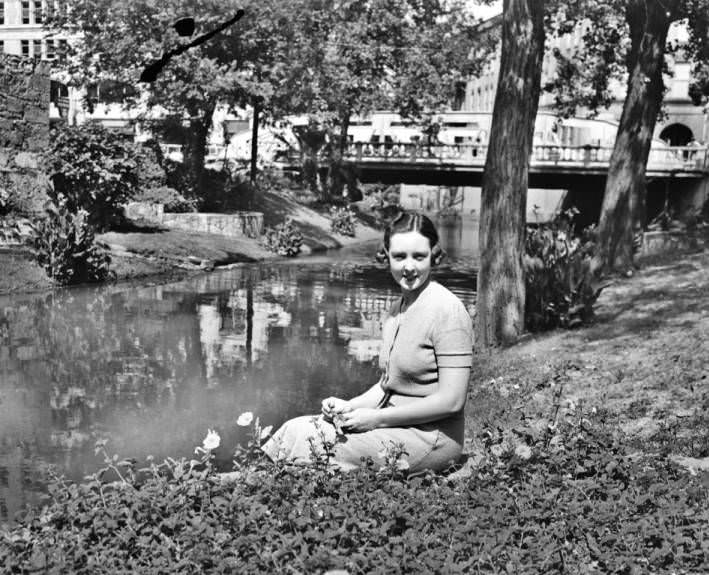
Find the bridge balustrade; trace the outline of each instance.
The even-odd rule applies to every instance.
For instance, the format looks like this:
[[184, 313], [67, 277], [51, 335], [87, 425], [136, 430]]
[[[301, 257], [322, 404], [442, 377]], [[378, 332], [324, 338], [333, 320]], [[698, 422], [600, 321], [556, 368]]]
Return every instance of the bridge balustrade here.
[[[348, 145], [345, 151], [345, 157], [358, 162], [403, 161], [429, 163], [454, 163], [464, 165], [484, 165], [488, 146], [481, 144], [436, 144], [430, 145], [420, 142], [386, 142], [382, 143], [364, 142], [353, 142]], [[604, 146], [565, 146], [545, 144], [532, 146], [531, 165], [551, 165], [583, 168], [608, 166], [614, 147]], [[660, 147], [656, 146], [651, 149], [648, 160], [648, 167], [656, 170], [689, 172], [694, 171], [709, 172], [709, 152], [707, 146], [672, 146]]]

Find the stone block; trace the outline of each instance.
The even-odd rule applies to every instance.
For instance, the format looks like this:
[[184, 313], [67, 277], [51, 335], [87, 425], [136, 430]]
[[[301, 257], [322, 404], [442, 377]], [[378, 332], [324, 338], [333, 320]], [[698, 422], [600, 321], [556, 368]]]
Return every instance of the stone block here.
[[23, 119], [27, 122], [41, 124], [49, 124], [49, 109], [32, 105], [26, 107], [24, 111], [24, 117]]
[[15, 155], [14, 161], [15, 165], [20, 168], [38, 169], [38, 159], [36, 154], [28, 152], [20, 152]]
[[9, 168], [12, 162], [12, 154], [10, 149], [4, 148], [0, 148], [0, 168]]

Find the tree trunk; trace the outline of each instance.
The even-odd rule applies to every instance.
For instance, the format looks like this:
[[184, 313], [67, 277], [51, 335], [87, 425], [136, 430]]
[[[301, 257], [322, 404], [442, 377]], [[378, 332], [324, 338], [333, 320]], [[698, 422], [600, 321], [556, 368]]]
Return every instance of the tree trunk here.
[[631, 37], [631, 48], [628, 61], [628, 78], [627, 93], [609, 166], [598, 230], [600, 267], [606, 271], [614, 270], [628, 270], [633, 264], [633, 237], [635, 228], [644, 226], [645, 188], [645, 174], [655, 125], [662, 101], [664, 89], [662, 71], [667, 34], [677, 0], [663, 3], [655, 1], [633, 0], [628, 2], [626, 9], [626, 19], [630, 27]]
[[294, 127], [293, 132], [298, 140], [300, 149], [301, 161], [301, 176], [303, 184], [307, 186], [313, 193], [319, 194], [318, 184], [319, 172], [319, 153], [326, 142], [326, 131], [312, 124], [305, 126], [298, 126]]
[[259, 97], [254, 97], [252, 101], [253, 111], [252, 137], [251, 144], [250, 180], [252, 183], [256, 181], [257, 169], [258, 145], [258, 136], [260, 109]]
[[212, 125], [212, 120], [214, 108], [212, 107], [208, 109], [199, 111], [190, 109], [189, 130], [186, 136], [186, 143], [183, 161], [186, 167], [186, 171], [188, 182], [189, 195], [192, 197], [201, 197], [203, 190], [204, 162], [207, 139]]
[[532, 148], [534, 123], [539, 100], [544, 42], [544, 2], [537, 0], [504, 0], [503, 12], [501, 62], [493, 113], [490, 138], [483, 179], [479, 238], [481, 258], [477, 287], [477, 319], [476, 326], [478, 346], [485, 347], [514, 342], [524, 329], [525, 292], [523, 263], [526, 205], [529, 165]]

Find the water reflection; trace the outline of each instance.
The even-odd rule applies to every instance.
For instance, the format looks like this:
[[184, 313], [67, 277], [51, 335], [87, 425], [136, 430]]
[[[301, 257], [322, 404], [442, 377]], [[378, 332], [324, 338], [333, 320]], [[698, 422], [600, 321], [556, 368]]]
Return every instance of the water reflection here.
[[[325, 394], [352, 396], [375, 382], [381, 316], [399, 295], [386, 270], [371, 263], [372, 245], [345, 253], [317, 257], [291, 264], [264, 264], [217, 272], [170, 285], [133, 288], [76, 289], [34, 297], [11, 298], [0, 302], [0, 520], [7, 520], [42, 488], [45, 468], [52, 463], [76, 479], [95, 470], [100, 462], [93, 454], [93, 441], [99, 437], [110, 437], [110, 450], [142, 459], [146, 456], [189, 455], [209, 427], [218, 429], [224, 441], [216, 456], [226, 464], [242, 430], [234, 425], [238, 415], [247, 409], [257, 413], [265, 424], [277, 424], [295, 415], [314, 411]], [[468, 307], [473, 305], [474, 260], [452, 244], [446, 246], [452, 258], [438, 271], [441, 281], [457, 293]]]

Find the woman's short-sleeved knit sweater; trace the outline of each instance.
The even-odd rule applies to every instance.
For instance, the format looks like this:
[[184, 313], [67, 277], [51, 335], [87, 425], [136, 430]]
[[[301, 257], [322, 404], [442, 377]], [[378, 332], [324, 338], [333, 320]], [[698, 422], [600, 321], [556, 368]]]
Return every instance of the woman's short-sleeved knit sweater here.
[[430, 281], [410, 306], [401, 312], [401, 299], [394, 303], [383, 323], [383, 339], [379, 359], [380, 368], [387, 374], [381, 385], [384, 390], [398, 394], [423, 397], [437, 390], [438, 367], [471, 367], [473, 338], [471, 319], [460, 299], [446, 288], [434, 281]]

